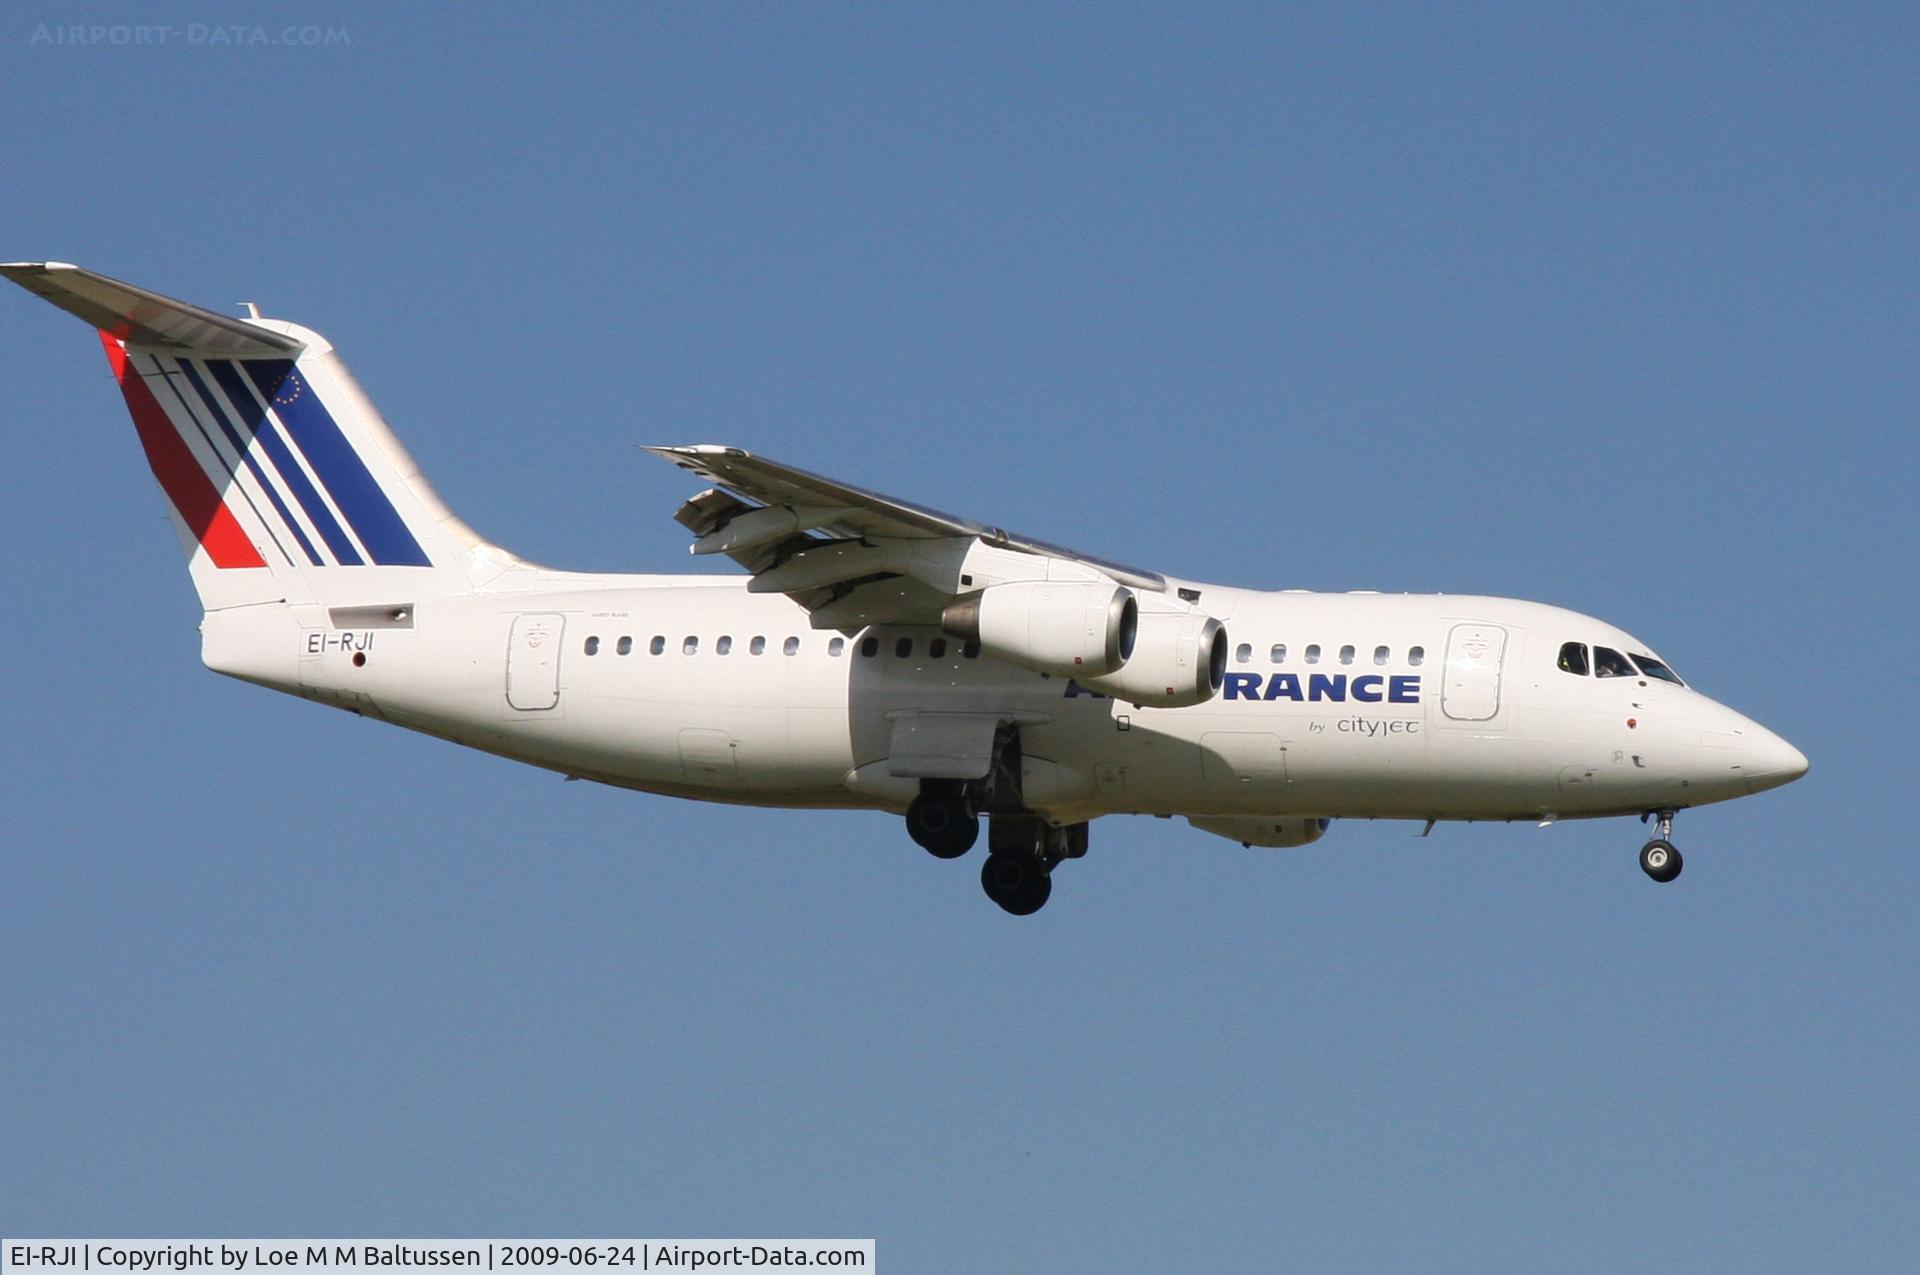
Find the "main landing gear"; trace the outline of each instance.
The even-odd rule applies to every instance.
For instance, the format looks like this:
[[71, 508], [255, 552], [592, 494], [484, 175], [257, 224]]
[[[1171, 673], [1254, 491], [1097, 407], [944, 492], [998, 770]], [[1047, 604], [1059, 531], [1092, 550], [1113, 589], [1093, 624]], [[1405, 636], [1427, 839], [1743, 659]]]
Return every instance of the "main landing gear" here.
[[[1088, 824], [1084, 822], [1057, 828], [1029, 811], [990, 814], [989, 853], [980, 871], [982, 888], [992, 901], [1011, 914], [1025, 917], [1039, 910], [1051, 896], [1053, 868], [1066, 859], [1083, 857], [1088, 847]], [[921, 795], [910, 805], [905, 822], [914, 841], [940, 859], [962, 857], [976, 842], [981, 824], [970, 794], [961, 786], [937, 786], [939, 781], [925, 781]]]
[[989, 827], [989, 854], [980, 872], [983, 890], [992, 901], [1012, 915], [1023, 916], [1037, 912], [1051, 896], [1053, 869], [1065, 859], [1083, 857], [1087, 850], [1089, 825], [1085, 822], [1054, 828], [1036, 815], [994, 816]]
[[964, 855], [977, 841], [979, 830], [979, 819], [963, 784], [957, 781], [930, 781], [923, 781], [922, 792], [909, 807], [906, 818], [909, 833], [915, 842], [937, 858], [950, 859]]
[[1052, 890], [1052, 876], [1035, 857], [1023, 854], [1005, 853], [990, 853], [983, 864], [981, 874], [982, 889], [993, 902], [1012, 915], [1025, 916], [1038, 911], [1049, 900]]
[[1020, 788], [1021, 763], [1017, 730], [1004, 724], [995, 741], [993, 762], [988, 774], [980, 780], [924, 779], [905, 817], [912, 840], [939, 859], [955, 859], [965, 854], [978, 840], [982, 812], [989, 816], [988, 854], [981, 871], [981, 884], [988, 898], [1010, 914], [1024, 916], [1038, 911], [1052, 895], [1052, 870], [1065, 859], [1083, 857], [1088, 847], [1088, 824], [1084, 822], [1056, 828], [1026, 806]]
[[1657, 834], [1643, 846], [1640, 852], [1640, 867], [1651, 879], [1662, 884], [1675, 880], [1683, 870], [1683, 857], [1670, 840], [1675, 810], [1662, 810], [1650, 813], [1657, 821]]

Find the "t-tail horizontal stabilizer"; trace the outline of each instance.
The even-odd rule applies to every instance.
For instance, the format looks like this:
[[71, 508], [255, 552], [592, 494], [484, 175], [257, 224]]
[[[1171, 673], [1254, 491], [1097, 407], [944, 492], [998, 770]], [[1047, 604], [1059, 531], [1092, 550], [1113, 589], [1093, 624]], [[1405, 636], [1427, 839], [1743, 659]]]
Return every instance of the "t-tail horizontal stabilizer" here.
[[61, 262], [0, 263], [0, 275], [124, 343], [142, 347], [238, 357], [292, 357], [305, 347], [302, 341], [122, 282], [116, 279]]

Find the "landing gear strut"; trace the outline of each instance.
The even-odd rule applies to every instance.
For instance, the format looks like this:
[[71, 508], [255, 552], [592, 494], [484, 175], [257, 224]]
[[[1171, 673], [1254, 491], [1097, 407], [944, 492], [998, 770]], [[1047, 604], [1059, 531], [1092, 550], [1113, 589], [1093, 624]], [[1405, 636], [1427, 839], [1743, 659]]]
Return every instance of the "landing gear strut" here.
[[1643, 846], [1640, 852], [1640, 867], [1651, 879], [1660, 883], [1670, 883], [1682, 873], [1684, 859], [1670, 840], [1675, 812], [1671, 809], [1651, 812], [1657, 821], [1657, 834]]

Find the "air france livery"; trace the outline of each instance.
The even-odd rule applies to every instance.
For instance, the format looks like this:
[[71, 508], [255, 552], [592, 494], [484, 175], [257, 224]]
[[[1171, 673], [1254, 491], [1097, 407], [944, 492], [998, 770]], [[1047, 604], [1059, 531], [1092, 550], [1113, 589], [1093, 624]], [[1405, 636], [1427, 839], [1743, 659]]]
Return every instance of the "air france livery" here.
[[729, 557], [745, 575], [589, 575], [537, 566], [483, 539], [445, 508], [324, 338], [293, 322], [223, 316], [63, 263], [14, 263], [0, 274], [94, 326], [178, 533], [202, 604], [202, 660], [214, 671], [572, 776], [650, 793], [759, 806], [878, 809], [904, 815], [910, 838], [942, 860], [965, 855], [988, 823], [981, 883], [994, 904], [1022, 916], [1044, 906], [1058, 865], [1087, 853], [1090, 823], [1106, 814], [1182, 815], [1197, 828], [1249, 846], [1294, 847], [1318, 840], [1334, 818], [1501, 821], [1639, 815], [1656, 830], [1639, 855], [1648, 877], [1671, 882], [1683, 864], [1669, 837], [1676, 811], [1765, 791], [1805, 774], [1807, 759], [1776, 734], [1690, 688], [1648, 645], [1609, 623], [1553, 606], [1491, 597], [1261, 592], [1179, 579], [1072, 551], [717, 445], [648, 449], [708, 485], [677, 511], [696, 555]]

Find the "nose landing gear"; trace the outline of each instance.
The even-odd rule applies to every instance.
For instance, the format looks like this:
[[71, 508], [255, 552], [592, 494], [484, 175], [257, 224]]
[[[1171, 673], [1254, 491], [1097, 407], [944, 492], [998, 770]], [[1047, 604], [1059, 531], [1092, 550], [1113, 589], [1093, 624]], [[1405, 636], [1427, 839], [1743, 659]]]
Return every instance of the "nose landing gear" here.
[[1657, 820], [1657, 835], [1645, 844], [1640, 851], [1640, 866], [1650, 879], [1663, 884], [1675, 880], [1683, 870], [1683, 857], [1670, 840], [1675, 812], [1671, 810], [1651, 812]]

